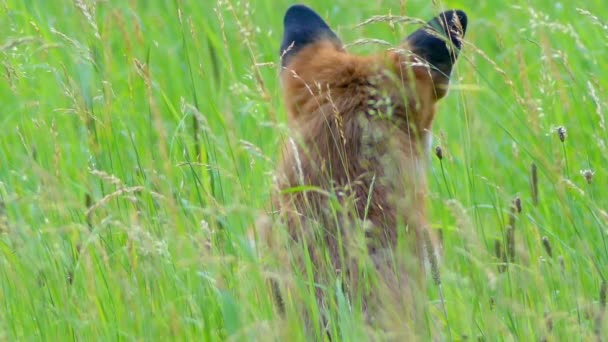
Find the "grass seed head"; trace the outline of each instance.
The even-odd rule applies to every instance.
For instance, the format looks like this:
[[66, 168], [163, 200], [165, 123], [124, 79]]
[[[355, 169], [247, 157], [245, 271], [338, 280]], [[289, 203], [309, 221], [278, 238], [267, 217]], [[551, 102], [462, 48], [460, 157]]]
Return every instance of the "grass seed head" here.
[[531, 188], [532, 199], [534, 206], [538, 206], [538, 172], [537, 167], [535, 163], [532, 163], [531, 168], [531, 178], [530, 182]]
[[545, 250], [548, 255], [548, 256], [552, 258], [552, 249], [551, 245], [547, 236], [543, 236], [542, 239], [542, 243]]
[[442, 146], [437, 146], [435, 149], [435, 154], [439, 160], [442, 160], [443, 158], [443, 151], [441, 147]]
[[441, 280], [439, 267], [436, 252], [432, 242], [430, 234], [428, 230], [423, 231], [426, 247], [427, 257], [430, 264], [432, 277], [436, 285], [441, 285]]
[[557, 131], [558, 136], [561, 142], [564, 142], [567, 136], [567, 132], [565, 128], [563, 126], [559, 126], [561, 127], [558, 127], [556, 131]]
[[515, 231], [514, 226], [510, 225], [507, 227], [506, 238], [506, 245], [507, 251], [506, 256], [507, 261], [511, 261], [512, 262], [515, 258]]
[[518, 197], [516, 197], [513, 202], [514, 208], [515, 210], [518, 214], [522, 212], [522, 206], [521, 199]]
[[584, 177], [588, 184], [591, 184], [595, 173], [594, 171], [589, 169], [585, 169], [580, 171], [581, 175]]

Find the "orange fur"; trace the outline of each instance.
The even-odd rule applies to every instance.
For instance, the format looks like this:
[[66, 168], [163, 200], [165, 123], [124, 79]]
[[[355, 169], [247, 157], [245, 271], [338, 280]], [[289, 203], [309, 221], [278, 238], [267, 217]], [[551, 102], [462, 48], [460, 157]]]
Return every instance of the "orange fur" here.
[[[393, 52], [373, 57], [359, 57], [336, 49], [331, 43], [323, 41], [305, 48], [295, 56], [285, 68], [281, 75], [290, 124], [298, 145], [295, 151], [288, 143], [279, 170], [279, 188], [284, 189], [301, 185], [310, 185], [325, 189], [351, 190], [355, 195], [356, 210], [362, 219], [364, 214], [374, 225], [372, 236], [377, 234], [380, 247], [389, 247], [396, 239], [398, 223], [406, 225], [418, 235], [422, 229], [427, 229], [425, 206], [426, 182], [424, 171], [426, 142], [435, 113], [435, 104], [438, 99], [429, 71], [424, 67], [408, 67], [409, 58]], [[305, 194], [282, 195], [277, 206], [283, 211], [307, 212], [310, 203], [304, 200]], [[324, 199], [317, 195], [312, 204], [320, 209]], [[297, 168], [298, 162], [294, 153], [298, 154], [302, 171]], [[369, 115], [370, 110], [381, 113]], [[366, 210], [371, 195], [371, 204]]]
[[[292, 245], [305, 245], [315, 267], [315, 277], [328, 268], [348, 275], [347, 284], [356, 288], [358, 268], [356, 254], [348, 243], [358, 230], [365, 229], [366, 251], [381, 272], [391, 271], [387, 277], [399, 282], [406, 274], [396, 274], [385, 254], [396, 247], [397, 237], [405, 230], [411, 255], [423, 260], [427, 249], [440, 250], [435, 236], [429, 228], [425, 202], [427, 198], [426, 161], [427, 142], [435, 115], [437, 101], [446, 94], [448, 78], [438, 76], [420, 57], [408, 52], [417, 50], [405, 43], [397, 49], [374, 56], [359, 56], [348, 53], [333, 39], [320, 39], [300, 48], [284, 62], [281, 79], [291, 134], [286, 144], [278, 169], [277, 193], [272, 198], [280, 222], [288, 228]], [[318, 250], [321, 245], [327, 246], [330, 264], [324, 263], [324, 257]], [[265, 227], [257, 227], [268, 234], [269, 221]]]

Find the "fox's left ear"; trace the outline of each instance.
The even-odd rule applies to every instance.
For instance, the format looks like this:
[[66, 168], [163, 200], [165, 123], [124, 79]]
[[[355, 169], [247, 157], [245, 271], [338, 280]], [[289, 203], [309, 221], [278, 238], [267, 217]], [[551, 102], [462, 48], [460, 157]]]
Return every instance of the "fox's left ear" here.
[[290, 58], [296, 54], [303, 48], [309, 45], [323, 40], [327, 40], [334, 44], [337, 49], [342, 49], [342, 44], [340, 40], [323, 19], [314, 11], [308, 7], [303, 5], [293, 5], [287, 11], [284, 18], [284, 33], [280, 53], [283, 67], [286, 66]]
[[460, 10], [451, 10], [442, 13], [438, 16], [431, 20], [423, 27], [411, 34], [407, 39], [408, 44], [413, 53], [422, 58], [431, 65], [431, 73], [438, 97], [444, 96], [446, 92], [453, 65], [457, 59], [467, 27], [468, 20], [466, 14]]

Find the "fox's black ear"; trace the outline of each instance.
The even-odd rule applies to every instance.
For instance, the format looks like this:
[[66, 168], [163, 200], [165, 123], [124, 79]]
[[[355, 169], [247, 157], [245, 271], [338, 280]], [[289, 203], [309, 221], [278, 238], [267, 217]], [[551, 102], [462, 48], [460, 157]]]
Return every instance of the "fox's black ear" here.
[[414, 53], [428, 62], [435, 71], [434, 81], [441, 84], [448, 82], [452, 69], [454, 63], [462, 46], [462, 41], [466, 31], [468, 20], [466, 14], [460, 10], [451, 10], [442, 13], [428, 22], [425, 27], [421, 28], [410, 35], [407, 39], [409, 47]]
[[342, 44], [337, 36], [326, 23], [318, 14], [308, 7], [303, 5], [293, 5], [287, 11], [284, 18], [284, 33], [280, 53], [282, 61], [282, 66], [285, 66], [290, 57], [294, 55], [301, 49], [309, 44], [325, 39], [329, 40], [336, 45], [337, 48], [341, 48]]

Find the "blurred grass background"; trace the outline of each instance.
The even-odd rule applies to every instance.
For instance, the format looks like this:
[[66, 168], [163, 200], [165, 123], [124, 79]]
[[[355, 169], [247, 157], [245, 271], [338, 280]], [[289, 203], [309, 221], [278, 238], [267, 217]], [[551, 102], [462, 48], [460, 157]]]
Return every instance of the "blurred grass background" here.
[[[196, 340], [268, 340], [281, 337], [304, 338], [301, 323], [293, 313], [281, 321], [274, 309], [264, 281], [265, 269], [247, 243], [245, 231], [268, 201], [274, 166], [286, 127], [277, 68], [283, 15], [290, 2], [281, 0], [31, 1], [0, 1], [0, 241], [0, 339], [5, 340]], [[504, 340], [586, 340], [608, 336], [605, 308], [608, 254], [607, 167], [605, 110], [608, 106], [607, 86], [608, 10], [602, 1], [571, 2], [539, 1], [480, 1], [314, 0], [305, 2], [323, 16], [347, 44], [366, 37], [397, 43], [416, 27], [387, 22], [356, 26], [374, 15], [405, 15], [427, 20], [443, 9], [458, 8], [467, 11], [470, 21], [465, 48], [455, 70], [449, 96], [440, 102], [433, 144], [442, 148], [444, 159], [431, 158], [431, 223], [443, 231], [444, 251], [442, 271], [447, 319], [440, 310], [436, 286], [429, 284], [427, 319], [440, 322], [443, 329], [417, 338]], [[359, 340], [357, 317], [342, 322], [341, 339]], [[352, 52], [369, 53], [385, 48], [368, 44], [351, 47]], [[502, 256], [513, 247], [515, 260], [506, 267]], [[511, 208], [513, 201], [521, 202], [521, 214]], [[537, 181], [532, 180], [533, 163], [537, 171]]]

